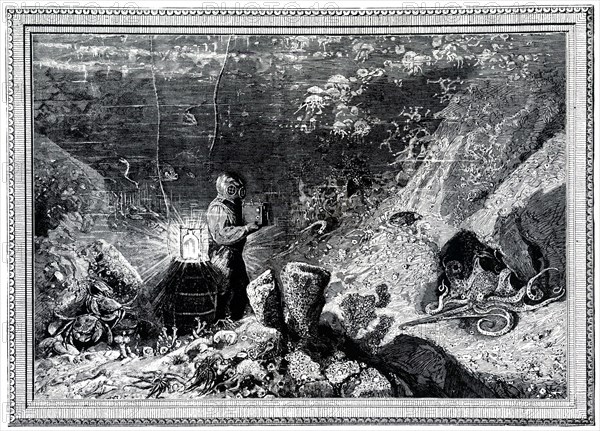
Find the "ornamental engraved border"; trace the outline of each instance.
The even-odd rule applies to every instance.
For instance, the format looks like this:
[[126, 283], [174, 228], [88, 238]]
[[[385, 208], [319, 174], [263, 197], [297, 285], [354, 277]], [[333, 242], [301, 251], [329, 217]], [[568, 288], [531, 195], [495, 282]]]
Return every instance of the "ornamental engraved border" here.
[[[503, 425], [585, 425], [594, 423], [594, 398], [595, 376], [594, 353], [594, 243], [593, 197], [594, 185], [593, 112], [594, 96], [593, 92], [594, 72], [593, 67], [594, 57], [593, 53], [594, 19], [592, 6], [564, 7], [511, 7], [465, 8], [375, 9], [360, 10], [356, 9], [133, 9], [104, 8], [100, 9], [56, 8], [27, 8], [6, 10], [7, 34], [7, 65], [8, 197], [8, 281], [9, 299], [8, 303], [9, 349], [9, 423], [13, 425], [42, 425], [49, 426], [72, 425], [201, 425], [256, 424], [426, 424]], [[15, 266], [15, 192], [17, 171], [15, 157], [15, 80], [13, 68], [14, 53], [13, 36], [14, 31], [13, 22], [15, 15], [29, 14], [82, 15], [101, 15], [206, 16], [210, 15], [241, 16], [366, 16], [481, 15], [522, 14], [559, 14], [570, 13], [585, 13], [586, 19], [586, 199], [586, 400], [586, 418], [577, 419], [468, 418], [388, 417], [248, 417], [161, 419], [137, 418], [133, 419], [119, 418], [114, 419], [96, 418], [64, 418], [19, 419], [16, 414], [16, 396], [17, 384], [15, 370], [16, 365]]]

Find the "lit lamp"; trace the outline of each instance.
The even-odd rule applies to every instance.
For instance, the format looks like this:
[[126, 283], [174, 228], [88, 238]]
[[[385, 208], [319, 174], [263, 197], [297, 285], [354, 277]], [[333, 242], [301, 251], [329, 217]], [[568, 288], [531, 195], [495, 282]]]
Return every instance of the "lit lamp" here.
[[182, 260], [198, 262], [208, 260], [208, 238], [207, 236], [208, 232], [204, 229], [200, 227], [194, 227], [180, 226], [180, 256]]

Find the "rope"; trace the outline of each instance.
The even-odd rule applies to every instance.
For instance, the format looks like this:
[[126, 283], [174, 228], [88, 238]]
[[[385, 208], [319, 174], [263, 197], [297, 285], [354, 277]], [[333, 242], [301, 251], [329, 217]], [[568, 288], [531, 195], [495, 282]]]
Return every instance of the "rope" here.
[[214, 125], [211, 143], [209, 147], [209, 159], [211, 159], [214, 148], [215, 143], [219, 130], [220, 115], [219, 114], [217, 102], [219, 88], [220, 84], [226, 65], [229, 52], [232, 35], [229, 35], [227, 42], [224, 60], [219, 75], [218, 75], [213, 94], [214, 121]]

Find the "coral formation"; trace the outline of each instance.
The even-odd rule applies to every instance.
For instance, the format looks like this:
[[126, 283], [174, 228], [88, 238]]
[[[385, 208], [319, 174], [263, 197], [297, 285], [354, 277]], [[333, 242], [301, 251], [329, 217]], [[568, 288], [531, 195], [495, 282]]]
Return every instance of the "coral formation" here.
[[341, 303], [341, 306], [343, 318], [343, 324], [348, 334], [352, 337], [357, 336], [360, 330], [366, 328], [372, 320], [373, 320], [377, 317], [375, 311], [376, 301], [376, 297], [372, 295], [363, 295], [356, 293], [345, 296]]

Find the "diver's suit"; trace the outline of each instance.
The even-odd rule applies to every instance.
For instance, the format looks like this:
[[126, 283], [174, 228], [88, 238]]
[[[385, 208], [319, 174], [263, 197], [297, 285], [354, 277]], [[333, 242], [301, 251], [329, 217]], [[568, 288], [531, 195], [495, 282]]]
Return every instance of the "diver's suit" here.
[[207, 213], [207, 221], [210, 234], [208, 251], [211, 263], [222, 277], [219, 283], [216, 317], [217, 319], [230, 318], [237, 321], [242, 317], [249, 302], [247, 297], [246, 288], [249, 282], [244, 261], [242, 255], [247, 236], [258, 229], [258, 226], [251, 224], [245, 226], [242, 214], [242, 203], [240, 198], [233, 198], [227, 191], [231, 184], [243, 188], [243, 183], [237, 178], [230, 176], [221, 176], [217, 181], [218, 196], [209, 205]]

